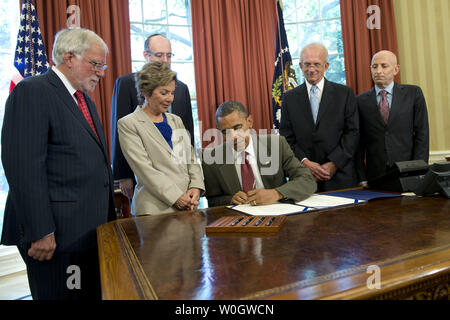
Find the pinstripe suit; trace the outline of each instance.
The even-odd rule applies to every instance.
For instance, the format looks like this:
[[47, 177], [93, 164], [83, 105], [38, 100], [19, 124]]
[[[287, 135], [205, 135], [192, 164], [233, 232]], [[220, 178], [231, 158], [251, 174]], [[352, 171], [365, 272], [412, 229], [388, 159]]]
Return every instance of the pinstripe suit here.
[[[1, 243], [7, 245], [17, 245], [24, 257], [28, 269], [33, 269], [34, 263], [24, 254], [32, 242], [42, 238], [54, 232], [57, 247], [52, 262], [58, 269], [61, 265], [58, 259], [64, 256], [64, 261], [72, 261], [73, 256], [80, 256], [89, 251], [96, 252], [96, 227], [114, 218], [113, 185], [111, 170], [102, 127], [94, 104], [85, 93], [84, 97], [100, 140], [98, 140], [82, 114], [73, 98], [58, 76], [53, 70], [49, 70], [46, 74], [22, 80], [14, 89], [7, 100], [2, 133], [2, 160], [7, 180], [10, 188], [5, 209], [4, 224]], [[64, 292], [51, 292], [53, 283], [49, 283], [46, 288], [48, 292], [40, 291], [35, 294], [43, 298], [64, 298]], [[67, 276], [52, 280], [56, 287], [64, 287]], [[30, 278], [40, 277], [33, 270], [28, 270]], [[56, 273], [61, 270], [50, 270], [49, 274]], [[30, 279], [30, 287], [34, 281], [38, 279]], [[40, 279], [48, 282], [50, 279]]]

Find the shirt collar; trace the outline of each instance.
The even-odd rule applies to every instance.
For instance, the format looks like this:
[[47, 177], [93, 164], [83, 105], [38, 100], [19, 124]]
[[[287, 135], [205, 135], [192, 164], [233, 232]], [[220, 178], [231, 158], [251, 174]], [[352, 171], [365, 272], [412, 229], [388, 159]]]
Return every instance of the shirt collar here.
[[235, 162], [236, 164], [236, 160], [238, 159], [239, 156], [242, 160], [242, 154], [243, 152], [247, 152], [252, 158], [256, 158], [255, 155], [254, 147], [253, 146], [252, 135], [250, 135], [249, 138], [249, 143], [245, 150], [238, 152], [233, 148], [232, 148], [234, 156]]
[[[324, 84], [325, 80], [324, 76], [316, 85], [320, 92], [323, 92]], [[309, 83], [309, 82], [305, 80], [305, 81], [307, 88], [308, 94], [310, 91], [312, 86], [313, 85]]]
[[71, 84], [67, 78], [56, 66], [52, 66], [52, 69], [57, 75], [63, 83], [71, 95], [74, 96], [75, 92], [77, 91]]
[[394, 82], [393, 80], [386, 88], [383, 89], [379, 88], [376, 84], [375, 87], [376, 95], [378, 96], [379, 93], [383, 90], [384, 90], [388, 93], [392, 95], [393, 94], [393, 90]]

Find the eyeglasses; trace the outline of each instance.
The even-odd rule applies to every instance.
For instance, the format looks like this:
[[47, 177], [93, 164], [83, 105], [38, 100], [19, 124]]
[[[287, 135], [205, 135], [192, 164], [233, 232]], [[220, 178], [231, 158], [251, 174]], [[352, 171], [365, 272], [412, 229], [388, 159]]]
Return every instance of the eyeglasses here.
[[89, 63], [93, 67], [95, 71], [104, 71], [106, 70], [108, 66], [105, 64], [93, 61], [94, 60], [88, 60], [82, 56], [77, 56], [78, 58], [82, 57], [81, 58]]
[[175, 55], [172, 53], [155, 52], [154, 52], [150, 50], [147, 50], [148, 53], [155, 56], [159, 58], [163, 58], [161, 57], [165, 56], [168, 58], [166, 59], [170, 59]]
[[321, 68], [324, 65], [320, 63], [302, 63], [303, 66], [308, 69], [311, 67], [313, 67], [317, 69]]
[[105, 64], [87, 60], [88, 63], [91, 64], [95, 71], [104, 71], [106, 70], [108, 66]]

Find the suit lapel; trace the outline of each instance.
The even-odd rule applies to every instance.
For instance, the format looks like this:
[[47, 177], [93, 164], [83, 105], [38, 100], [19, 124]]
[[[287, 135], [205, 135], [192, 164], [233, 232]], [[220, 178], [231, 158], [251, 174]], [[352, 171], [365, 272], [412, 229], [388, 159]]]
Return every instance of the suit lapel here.
[[299, 108], [299, 112], [301, 113], [301, 118], [306, 119], [310, 119], [308, 120], [312, 123], [314, 122], [311, 108], [310, 101], [307, 88], [306, 83], [303, 83], [299, 88], [298, 95], [299, 93], [300, 104], [298, 105], [302, 106], [306, 106], [303, 108]]
[[[228, 164], [226, 158], [228, 145], [225, 143], [222, 144], [215, 149], [216, 154], [219, 149], [223, 154], [222, 163], [217, 165], [218, 170], [227, 188], [230, 192], [234, 194], [237, 190], [241, 190], [241, 187], [235, 166], [234, 159], [230, 159]], [[228, 153], [232, 155], [234, 153], [229, 148]], [[214, 155], [217, 156], [217, 154]]]
[[[271, 145], [268, 140], [269, 139], [269, 135], [262, 136], [258, 135], [252, 135], [253, 146], [255, 151], [255, 155], [257, 159], [257, 163], [259, 172], [263, 183], [265, 187], [272, 185], [270, 179], [271, 181], [271, 175], [265, 175], [261, 174], [262, 170], [261, 169], [265, 167], [270, 167], [272, 158], [271, 155]], [[260, 154], [266, 154], [270, 159], [261, 159]]]
[[378, 102], [377, 104], [376, 91], [374, 87], [369, 91], [366, 96], [367, 102], [366, 104], [375, 118], [379, 123], [380, 125], [385, 126], [387, 126], [386, 125], [382, 117], [380, 112]]
[[322, 117], [325, 113], [328, 107], [331, 103], [330, 98], [334, 96], [333, 92], [333, 88], [330, 84], [325, 78], [324, 80], [324, 85], [321, 100], [319, 106], [318, 114], [317, 119], [316, 126], [318, 125]]
[[403, 87], [402, 86], [397, 84], [398, 83], [394, 83], [393, 92], [392, 102], [389, 115], [388, 121], [388, 125], [393, 121], [392, 119], [396, 116], [399, 111], [401, 107], [401, 105], [400, 101], [402, 101], [403, 91]]
[[99, 118], [95, 105], [92, 101], [87, 94], [82, 94], [84, 95], [87, 106], [92, 118], [95, 129], [98, 135], [98, 139], [94, 132], [92, 130], [90, 126], [89, 127], [89, 131], [91, 135], [101, 146], [106, 154], [107, 154], [106, 143], [102, 125]]
[[[64, 103], [64, 104], [85, 129], [86, 129], [91, 136], [99, 145], [103, 150], [103, 147], [98, 139], [84, 116], [80, 110], [77, 104], [74, 99], [70, 94], [64, 84], [54, 71], [50, 69], [47, 74], [50, 83], [55, 87], [55, 91], [57, 95]], [[90, 112], [93, 119], [99, 117], [94, 117], [92, 111], [92, 107], [89, 106], [90, 99], [86, 99], [86, 95], [83, 93], [85, 100]], [[97, 129], [99, 128], [98, 123], [95, 125], [97, 132], [102, 130], [100, 125], [100, 130]]]
[[[172, 154], [172, 150], [167, 142], [159, 130], [145, 112], [142, 108], [138, 107], [135, 112], [138, 121], [141, 122], [149, 133], [150, 136], [159, 144], [161, 148], [165, 150], [170, 154]], [[168, 123], [172, 128], [174, 128], [173, 123], [169, 117], [167, 117]]]

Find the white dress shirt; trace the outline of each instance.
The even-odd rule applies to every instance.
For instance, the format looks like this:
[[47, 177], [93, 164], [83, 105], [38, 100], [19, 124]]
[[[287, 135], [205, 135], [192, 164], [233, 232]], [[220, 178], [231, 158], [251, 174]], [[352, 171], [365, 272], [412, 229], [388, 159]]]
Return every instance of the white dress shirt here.
[[247, 151], [248, 155], [247, 158], [250, 164], [255, 178], [256, 184], [256, 189], [265, 189], [264, 185], [262, 181], [261, 175], [257, 164], [257, 160], [255, 152], [253, 145], [252, 137], [250, 135], [249, 139], [249, 143], [245, 150], [238, 152], [233, 149], [233, 154], [236, 171], [238, 176], [241, 187], [242, 188], [241, 165], [243, 162], [243, 153]]

